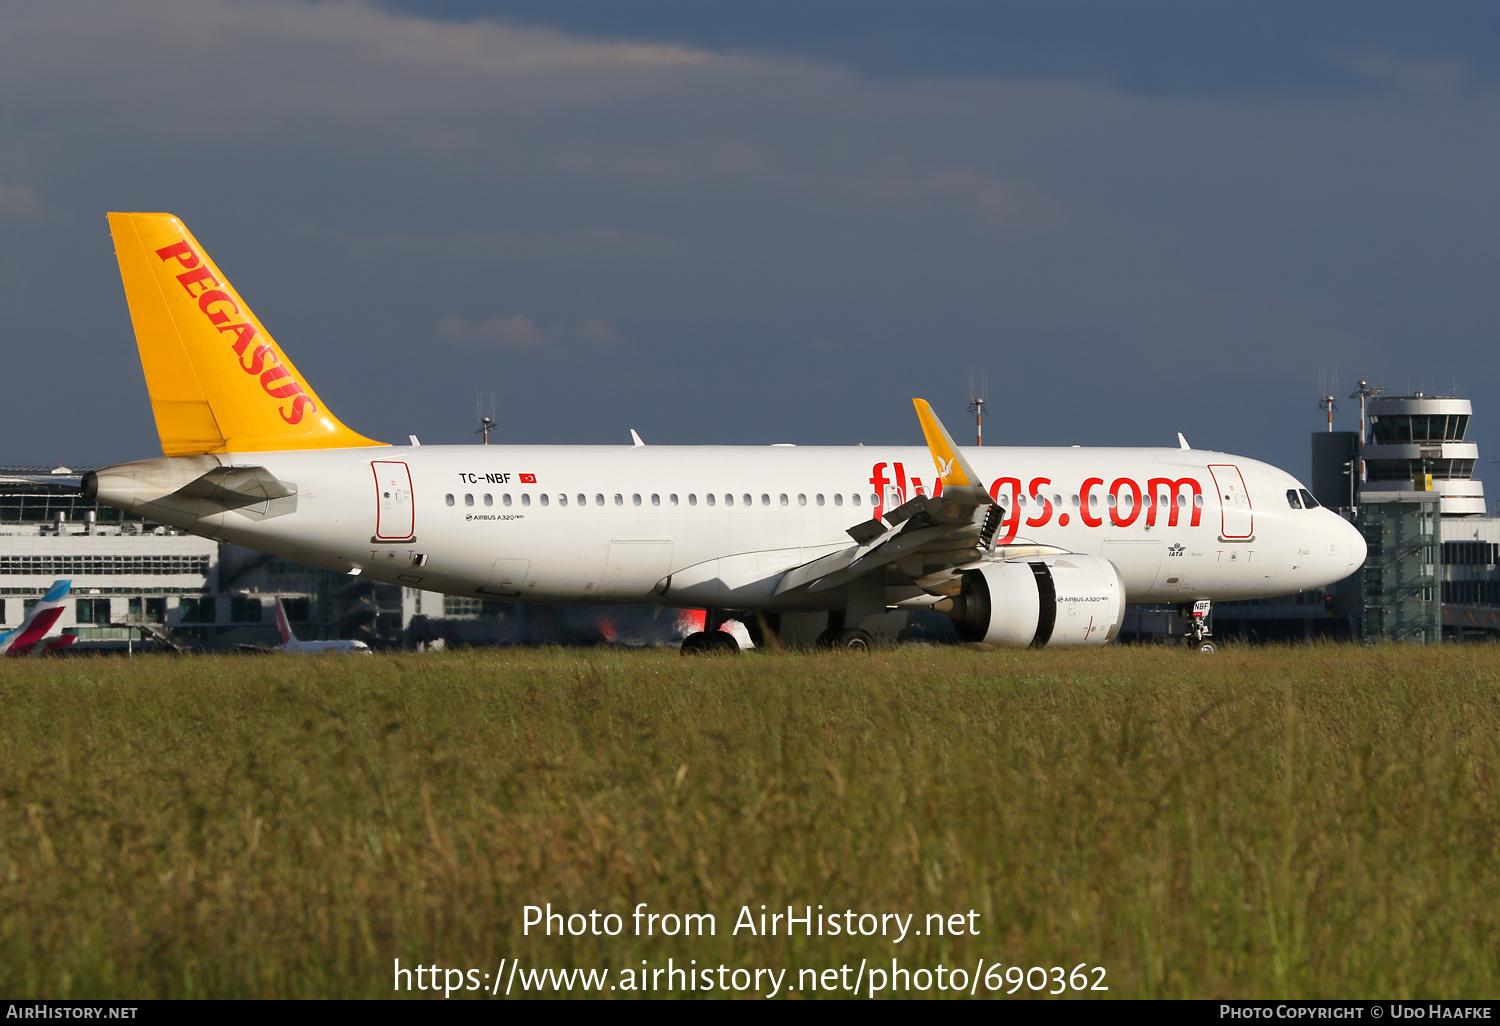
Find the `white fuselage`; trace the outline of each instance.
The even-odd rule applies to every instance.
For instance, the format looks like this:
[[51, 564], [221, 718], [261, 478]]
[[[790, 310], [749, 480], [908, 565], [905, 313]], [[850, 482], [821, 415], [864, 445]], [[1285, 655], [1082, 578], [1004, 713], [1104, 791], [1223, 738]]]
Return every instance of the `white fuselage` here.
[[[782, 572], [852, 544], [846, 531], [933, 487], [932, 458], [922, 447], [508, 446], [393, 446], [216, 456], [222, 465], [260, 466], [297, 489], [295, 511], [255, 520], [256, 509], [219, 513], [180, 524], [196, 533], [402, 586], [509, 601], [561, 603], [599, 602], [776, 609], [829, 609], [842, 604], [837, 592], [773, 594]], [[1119, 568], [1130, 602], [1177, 602], [1268, 597], [1326, 585], [1351, 574], [1364, 559], [1364, 543], [1352, 526], [1327, 509], [1292, 508], [1285, 493], [1302, 488], [1289, 474], [1259, 461], [1193, 449], [993, 448], [965, 450], [975, 471], [1008, 512], [996, 541], [1011, 545], [1035, 544], [1107, 558]]]

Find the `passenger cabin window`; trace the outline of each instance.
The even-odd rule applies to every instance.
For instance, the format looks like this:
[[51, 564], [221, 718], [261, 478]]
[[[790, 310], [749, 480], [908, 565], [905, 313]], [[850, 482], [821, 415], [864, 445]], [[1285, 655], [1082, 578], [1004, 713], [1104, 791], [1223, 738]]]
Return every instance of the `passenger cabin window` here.
[[789, 506], [789, 496], [785, 493], [781, 493], [779, 497], [779, 502], [781, 506]]
[[769, 494], [765, 494], [763, 493], [761, 497], [761, 504], [764, 506], [770, 506], [770, 498]]
[[821, 493], [816, 494], [816, 502], [818, 506], [825, 506], [825, 496]]
[[449, 506], [455, 505], [455, 497], [452, 493], [448, 493], [450, 494], [445, 495], [445, 504]]
[[1286, 497], [1290, 507], [1293, 509], [1301, 509], [1302, 505], [1298, 493], [1297, 489], [1288, 489], [1286, 492]]
[[854, 506], [861, 506], [861, 498], [860, 494], [856, 493], [851, 496], [851, 501]]
[[549, 497], [547, 493], [541, 493], [539, 496], [540, 505], [544, 507], [549, 506]]
[[568, 496], [565, 494], [559, 494], [558, 499], [558, 504], [561, 506], [567, 506], [568, 502]]
[[596, 493], [594, 499], [596, 507], [605, 505], [605, 496], [601, 493]]
[[742, 499], [745, 506], [749, 506], [753, 504], [752, 496], [748, 493], [743, 495]]
[[531, 498], [529, 493], [522, 493], [521, 498], [521, 505], [528, 508], [531, 504]]
[[843, 503], [843, 497], [841, 493], [836, 493], [834, 496], [834, 505], [842, 507]]
[[651, 496], [651, 504], [654, 506], [659, 506], [661, 503], [661, 501], [659, 493], [653, 493]]
[[705, 497], [706, 503], [710, 506], [714, 506], [716, 503], [716, 496], [712, 493], [707, 493]]
[[1314, 496], [1306, 489], [1301, 489], [1300, 494], [1305, 508], [1309, 509], [1318, 508], [1320, 504]]
[[726, 494], [724, 497], [726, 507], [727, 506], [734, 506], [734, 498], [733, 494]]
[[485, 493], [483, 496], [483, 504], [487, 507], [493, 506], [493, 495], [489, 493]]
[[671, 493], [669, 496], [669, 501], [671, 505], [675, 506], [679, 504], [679, 500], [676, 493]]
[[797, 498], [799, 506], [807, 506], [807, 498], [805, 494], [799, 494]]
[[1199, 508], [1202, 508], [1204, 504], [1204, 497], [1200, 494], [1195, 494], [1194, 499], [1194, 505]]
[[623, 506], [624, 502], [622, 494], [616, 493], [614, 496], [614, 503], [617, 507], [619, 506]]
[[633, 505], [638, 507], [643, 504], [641, 495], [637, 493], [632, 495], [632, 501]]
[[504, 493], [502, 496], [502, 504], [506, 507], [510, 507], [512, 504], [512, 497], [510, 493]]
[[689, 493], [688, 498], [688, 502], [689, 506], [697, 506], [697, 498], [695, 493]]
[[581, 493], [577, 495], [577, 504], [582, 507], [587, 505], [587, 496]]
[[466, 506], [474, 506], [474, 496], [471, 494], [465, 494], [464, 498], [464, 502]]
[[872, 493], [870, 496], [870, 506], [879, 506], [879, 496]]

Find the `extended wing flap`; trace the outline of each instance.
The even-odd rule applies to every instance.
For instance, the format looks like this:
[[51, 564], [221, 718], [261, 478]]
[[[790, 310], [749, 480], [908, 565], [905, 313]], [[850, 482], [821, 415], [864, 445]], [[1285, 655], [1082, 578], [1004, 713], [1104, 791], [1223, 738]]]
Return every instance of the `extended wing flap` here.
[[885, 514], [886, 529], [877, 521], [868, 521], [847, 530], [857, 544], [786, 572], [775, 591], [776, 596], [805, 586], [810, 594], [834, 589], [904, 558], [920, 554], [945, 568], [973, 560], [988, 548], [994, 532], [988, 529], [995, 503], [926, 401], [913, 400], [942, 485], [942, 493], [936, 496], [918, 495]]

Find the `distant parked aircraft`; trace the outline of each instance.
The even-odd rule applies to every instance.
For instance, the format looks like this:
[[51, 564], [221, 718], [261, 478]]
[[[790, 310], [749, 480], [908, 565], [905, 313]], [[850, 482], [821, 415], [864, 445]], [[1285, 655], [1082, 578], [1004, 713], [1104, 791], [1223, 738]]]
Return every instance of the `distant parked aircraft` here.
[[66, 647], [77, 640], [76, 635], [61, 635], [48, 638], [48, 633], [60, 617], [71, 586], [71, 580], [56, 580], [17, 629], [0, 635], [0, 654], [14, 656], [46, 654]]
[[276, 647], [275, 651], [291, 654], [354, 653], [372, 654], [368, 645], [362, 641], [350, 640], [299, 641], [291, 628], [280, 598], [275, 599], [277, 625], [282, 643]]

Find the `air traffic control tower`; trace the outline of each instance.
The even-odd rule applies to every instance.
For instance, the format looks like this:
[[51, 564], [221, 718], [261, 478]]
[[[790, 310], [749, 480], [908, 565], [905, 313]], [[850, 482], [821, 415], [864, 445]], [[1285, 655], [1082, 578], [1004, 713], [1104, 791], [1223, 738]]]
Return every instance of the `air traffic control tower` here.
[[1472, 479], [1478, 456], [1478, 445], [1464, 440], [1473, 406], [1469, 400], [1450, 397], [1429, 397], [1419, 392], [1411, 396], [1370, 398], [1368, 408], [1371, 442], [1364, 449], [1365, 474], [1359, 490], [1360, 504], [1413, 500], [1419, 497], [1415, 493], [1436, 493], [1440, 514], [1443, 518], [1482, 515], [1486, 512], [1482, 481]]

